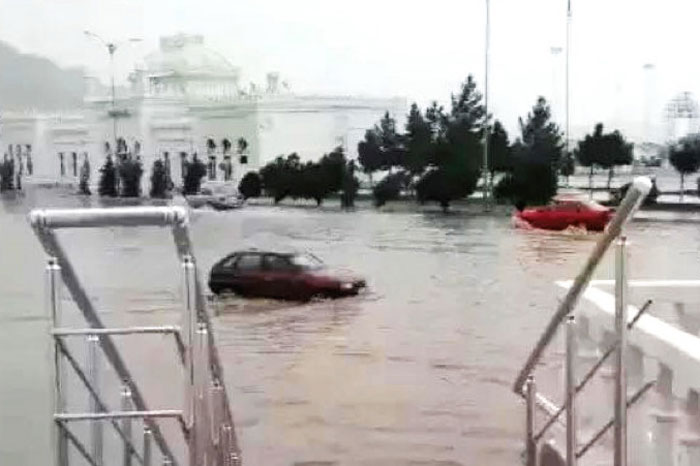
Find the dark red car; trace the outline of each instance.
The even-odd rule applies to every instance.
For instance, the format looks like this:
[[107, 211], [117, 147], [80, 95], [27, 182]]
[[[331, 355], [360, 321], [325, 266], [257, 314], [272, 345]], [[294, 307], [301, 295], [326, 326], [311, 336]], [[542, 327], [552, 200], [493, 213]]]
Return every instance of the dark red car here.
[[355, 295], [366, 286], [365, 280], [355, 276], [330, 270], [317, 258], [311, 254], [265, 252], [257, 251], [239, 251], [231, 254], [219, 261], [212, 267], [209, 278], [209, 286], [212, 292], [216, 294], [229, 291], [242, 296], [249, 296], [299, 300], [308, 300], [314, 297], [328, 297], [333, 298], [351, 295]]

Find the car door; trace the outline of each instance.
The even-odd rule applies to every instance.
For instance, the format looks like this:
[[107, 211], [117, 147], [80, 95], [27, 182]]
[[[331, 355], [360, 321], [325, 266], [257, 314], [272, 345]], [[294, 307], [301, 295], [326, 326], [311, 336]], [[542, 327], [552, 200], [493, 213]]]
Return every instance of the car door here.
[[261, 254], [255, 253], [244, 253], [239, 256], [234, 265], [233, 272], [231, 276], [231, 284], [236, 292], [244, 295], [259, 296], [264, 296], [262, 261]]
[[235, 288], [234, 285], [235, 263], [238, 259], [240, 255], [234, 254], [222, 260], [212, 268], [209, 279], [209, 287], [216, 292], [230, 288]]
[[294, 294], [294, 277], [296, 273], [296, 269], [286, 256], [275, 254], [266, 254], [263, 259], [263, 271], [265, 284], [264, 285], [270, 297], [279, 298], [291, 298]]

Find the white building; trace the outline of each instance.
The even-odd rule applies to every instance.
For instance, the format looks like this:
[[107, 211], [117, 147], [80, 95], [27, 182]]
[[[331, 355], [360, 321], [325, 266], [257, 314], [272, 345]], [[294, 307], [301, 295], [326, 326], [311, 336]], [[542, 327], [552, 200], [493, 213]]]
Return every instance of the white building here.
[[[87, 89], [83, 108], [55, 114], [0, 114], [0, 137], [3, 148], [18, 144], [32, 146], [33, 177], [40, 180], [69, 181], [79, 174], [84, 152], [89, 153], [93, 184], [105, 156], [104, 144], [107, 140], [114, 147], [114, 123], [117, 136], [125, 138], [130, 148], [137, 139], [140, 143], [146, 183], [153, 160], [169, 152], [175, 184], [179, 184], [179, 152], [198, 153], [203, 162], [212, 154], [218, 167], [223, 158], [221, 142], [225, 137], [231, 141], [234, 178], [239, 178], [244, 171], [256, 168], [280, 155], [296, 152], [304, 159], [315, 159], [339, 145], [344, 145], [350, 158], [355, 158], [357, 144], [364, 134], [364, 130], [373, 126], [387, 110], [402, 120], [407, 108], [404, 98], [372, 98], [294, 94], [277, 73], [268, 73], [265, 86], [241, 85], [241, 71], [216, 52], [206, 48], [202, 36], [180, 34], [161, 38], [159, 50], [147, 56], [144, 64], [131, 73], [129, 87], [116, 93], [116, 111], [112, 111], [110, 90], [94, 78], [87, 78]], [[242, 166], [236, 152], [236, 141], [242, 137], [248, 142], [246, 165]], [[214, 154], [207, 153], [206, 142], [210, 137], [218, 144]], [[223, 173], [218, 169], [217, 178], [223, 178]], [[63, 172], [61, 168], [61, 152], [63, 156]]]

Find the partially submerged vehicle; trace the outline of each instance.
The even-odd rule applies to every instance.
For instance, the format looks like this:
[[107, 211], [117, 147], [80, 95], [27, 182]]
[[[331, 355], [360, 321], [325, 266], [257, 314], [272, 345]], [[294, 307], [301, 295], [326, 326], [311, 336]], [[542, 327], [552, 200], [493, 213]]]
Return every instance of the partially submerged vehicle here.
[[185, 197], [189, 206], [193, 208], [198, 208], [206, 206], [210, 206], [216, 210], [228, 210], [237, 208], [243, 206], [243, 200], [234, 184], [230, 182], [210, 181], [202, 184], [199, 194], [191, 195], [186, 195]]
[[334, 298], [358, 294], [366, 285], [365, 280], [351, 273], [331, 269], [315, 256], [308, 253], [297, 253], [249, 250], [231, 253], [215, 264], [210, 271], [209, 286], [212, 292], [216, 294], [228, 291], [244, 296], [249, 296], [296, 300], [308, 300], [315, 297]]
[[515, 215], [517, 220], [535, 228], [548, 230], [561, 231], [570, 227], [583, 228], [589, 231], [603, 231], [614, 214], [614, 210], [576, 194], [556, 196], [550, 205], [525, 208], [518, 210]]

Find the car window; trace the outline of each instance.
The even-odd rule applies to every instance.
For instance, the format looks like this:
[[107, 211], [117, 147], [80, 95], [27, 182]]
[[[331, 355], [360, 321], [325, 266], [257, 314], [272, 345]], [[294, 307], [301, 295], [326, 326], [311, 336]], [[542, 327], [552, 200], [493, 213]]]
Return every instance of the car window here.
[[291, 262], [296, 266], [303, 269], [318, 269], [323, 267], [323, 263], [318, 259], [314, 256], [310, 254], [303, 254], [299, 255], [296, 255], [291, 258]]
[[287, 257], [276, 255], [268, 255], [264, 257], [264, 267], [266, 270], [279, 271], [287, 271], [291, 269], [292, 265]]
[[258, 254], [245, 254], [240, 256], [235, 266], [236, 270], [244, 272], [252, 271], [256, 271], [260, 270], [261, 266], [261, 256]]

